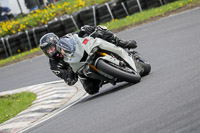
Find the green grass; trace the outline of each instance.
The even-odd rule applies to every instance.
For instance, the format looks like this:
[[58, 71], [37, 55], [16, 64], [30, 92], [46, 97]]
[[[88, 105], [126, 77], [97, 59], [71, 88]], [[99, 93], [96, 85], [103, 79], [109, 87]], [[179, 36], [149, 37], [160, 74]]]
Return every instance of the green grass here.
[[[122, 28], [126, 26], [129, 26], [134, 24], [143, 22], [147, 20], [151, 20], [152, 18], [160, 16], [160, 17], [164, 17], [166, 13], [170, 12], [182, 7], [186, 6], [190, 4], [195, 5], [200, 5], [200, 0], [178, 0], [180, 1], [173, 2], [160, 7], [154, 8], [137, 13], [134, 14], [125, 18], [117, 20], [116, 19], [111, 21], [104, 24], [101, 24], [107, 26], [109, 30], [114, 30]], [[36, 48], [36, 49], [29, 52], [21, 53], [15, 56], [7, 58], [7, 59], [0, 60], [0, 67], [4, 66], [8, 64], [14, 63], [27, 58], [25, 57], [27, 56], [36, 53], [37, 53], [40, 51], [39, 48]], [[97, 2], [101, 1], [103, 0], [100, 0]]]
[[0, 67], [1, 67], [11, 64], [21, 61], [27, 59], [34, 57], [38, 55], [41, 55], [42, 53], [39, 47], [35, 48], [30, 50], [31, 51], [21, 52], [19, 50], [19, 53], [11, 57], [9, 57], [5, 59], [0, 60]]
[[121, 28], [127, 26], [135, 24], [152, 18], [158, 16], [165, 16], [165, 13], [175, 10], [175, 9], [183, 7], [191, 3], [194, 3], [199, 4], [199, 0], [181, 0], [171, 3], [165, 5], [157, 8], [154, 8], [137, 13], [122, 19], [118, 20], [117, 19], [113, 20], [112, 21], [105, 24], [102, 24], [108, 27], [108, 29], [112, 30]]
[[6, 121], [15, 116], [20, 112], [24, 110], [29, 107], [36, 98], [36, 95], [32, 93], [28, 92], [21, 92], [23, 93], [19, 93], [12, 95], [10, 95], [0, 96], [0, 124]]

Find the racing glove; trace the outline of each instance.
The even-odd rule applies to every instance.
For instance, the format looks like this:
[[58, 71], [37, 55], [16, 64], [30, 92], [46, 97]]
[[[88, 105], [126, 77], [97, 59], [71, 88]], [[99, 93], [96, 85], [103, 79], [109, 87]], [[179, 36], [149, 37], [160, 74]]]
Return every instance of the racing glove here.
[[78, 33], [79, 38], [80, 37], [84, 37], [88, 36], [95, 31], [95, 27], [87, 25], [86, 25], [82, 27], [81, 28], [79, 32]]
[[74, 74], [71, 70], [71, 72], [68, 72], [68, 73], [65, 78], [66, 79], [64, 79], [66, 83], [70, 86], [74, 85], [78, 80], [78, 76], [75, 72]]

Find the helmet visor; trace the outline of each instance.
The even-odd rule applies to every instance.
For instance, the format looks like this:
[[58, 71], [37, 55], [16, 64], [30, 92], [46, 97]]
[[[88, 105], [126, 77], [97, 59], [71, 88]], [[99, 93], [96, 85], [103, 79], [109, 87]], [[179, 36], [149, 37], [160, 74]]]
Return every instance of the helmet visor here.
[[56, 50], [56, 46], [55, 45], [51, 45], [51, 46], [47, 48], [45, 52], [47, 56], [51, 57], [55, 54]]
[[70, 38], [62, 38], [58, 41], [57, 46], [59, 52], [60, 52], [65, 56], [63, 57], [70, 58], [74, 55], [76, 48], [76, 43], [72, 37]]

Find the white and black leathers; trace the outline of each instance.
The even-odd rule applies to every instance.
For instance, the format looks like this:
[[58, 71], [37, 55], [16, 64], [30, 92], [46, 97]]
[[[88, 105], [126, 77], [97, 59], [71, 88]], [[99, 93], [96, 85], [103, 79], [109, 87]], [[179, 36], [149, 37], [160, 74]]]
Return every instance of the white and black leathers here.
[[[97, 88], [100, 83], [100, 81], [92, 79], [87, 78], [83, 75], [80, 74], [78, 75], [77, 74], [72, 71], [72, 69], [67, 62], [64, 62], [62, 54], [58, 53], [56, 53], [53, 58], [50, 58], [49, 60], [50, 68], [54, 74], [61, 78], [65, 80], [65, 81], [68, 85], [72, 85], [76, 83], [78, 79], [78, 76], [83, 86], [86, 90], [88, 90], [92, 88], [95, 90], [98, 90], [93, 88]], [[133, 40], [129, 41], [125, 41], [121, 40], [114, 34], [112, 32], [101, 26], [99, 27], [95, 27], [86, 25], [86, 26], [81, 27], [81, 30], [77, 33], [71, 33], [64, 36], [62, 37], [70, 37], [71, 34], [78, 34], [79, 37], [85, 37], [90, 35], [95, 38], [97, 37], [105, 40], [123, 48], [136, 48], [137, 46], [135, 41]], [[94, 93], [96, 93], [95, 91]]]

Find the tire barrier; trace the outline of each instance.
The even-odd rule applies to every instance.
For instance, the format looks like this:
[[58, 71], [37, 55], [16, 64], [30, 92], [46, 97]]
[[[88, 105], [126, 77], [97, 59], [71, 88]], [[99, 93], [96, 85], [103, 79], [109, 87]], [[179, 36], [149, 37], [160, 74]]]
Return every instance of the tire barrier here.
[[104, 23], [112, 20], [113, 18], [114, 20], [114, 17], [111, 11], [112, 3], [111, 1], [110, 3], [106, 3], [102, 5], [99, 5], [97, 8], [97, 14], [99, 23]]
[[141, 11], [147, 9], [146, 2], [145, 0], [140, 0], [140, 1], [139, 5], [137, 0], [126, 0], [125, 3], [126, 6], [128, 10], [129, 14], [133, 14]]
[[111, 2], [105, 3], [101, 5], [94, 5], [90, 7], [87, 7], [71, 15], [66, 14], [60, 17], [50, 21], [45, 25], [33, 28], [10, 36], [2, 37], [0, 39], [0, 59], [3, 59], [18, 53], [22, 51], [30, 50], [31, 49], [38, 46], [40, 38], [45, 34], [49, 32], [53, 32], [54, 33], [60, 37], [68, 33], [74, 32], [79, 30], [83, 25], [88, 25], [95, 26], [99, 24], [111, 21], [113, 19], [119, 19], [144, 10], [150, 8], [157, 7], [174, 1], [176, 0], [112, 0]]
[[61, 37], [59, 36], [64, 36], [66, 34], [65, 30], [62, 30], [66, 28], [64, 26], [61, 22], [61, 19], [57, 19], [57, 18], [53, 20], [52, 20], [47, 23], [48, 27], [48, 31], [51, 32], [52, 32], [58, 36]]
[[163, 0], [163, 4], [166, 4], [174, 1], [176, 0]]
[[39, 44], [39, 41], [42, 36], [49, 32], [48, 30], [48, 26], [47, 25], [43, 25], [45, 26], [36, 27], [32, 29], [34, 40], [36, 46], [40, 45]]
[[72, 20], [74, 25], [76, 25], [76, 26], [78, 30], [83, 26], [83, 22], [81, 21], [80, 16], [78, 12], [75, 13], [70, 16]]
[[79, 29], [79, 28], [76, 22], [73, 17], [74, 16], [67, 15], [63, 15], [65, 16], [60, 17], [61, 22], [64, 27], [64, 30], [66, 34], [69, 33], [73, 32]]
[[27, 50], [30, 49], [28, 50], [32, 49], [32, 47], [29, 36], [28, 35], [28, 31], [24, 31], [26, 32], [20, 32], [18, 33], [20, 42], [20, 49], [23, 51]]
[[5, 42], [4, 38], [0, 38], [0, 59], [3, 59], [8, 57], [9, 56], [8, 53]]
[[113, 14], [113, 15], [115, 19], [118, 19], [126, 17], [128, 12], [125, 11], [127, 10], [125, 5], [123, 4], [125, 3], [114, 3], [112, 6], [111, 12], [112, 10]]
[[37, 46], [35, 42], [33, 31], [33, 29], [30, 29], [25, 31], [27, 38], [27, 40], [29, 41], [28, 44], [29, 42], [32, 48], [38, 47]]
[[15, 34], [11, 36], [7, 36], [5, 39], [8, 49], [9, 55], [11, 56], [15, 54], [16, 54], [21, 51], [20, 46], [20, 41], [19, 34]]
[[96, 9], [97, 9], [97, 5], [93, 5], [95, 6], [87, 7], [79, 11], [78, 12], [79, 17], [81, 22], [82, 22], [83, 25], [88, 25], [95, 26], [99, 23], [97, 19], [96, 20], [97, 16]]
[[148, 9], [161, 6], [162, 4], [163, 6], [163, 4], [162, 0], [153, 0], [149, 1], [151, 0], [146, 0], [146, 4]]
[[127, 9], [125, 5], [124, 6], [124, 2], [121, 2], [121, 4], [127, 16], [129, 16], [128, 10]]

